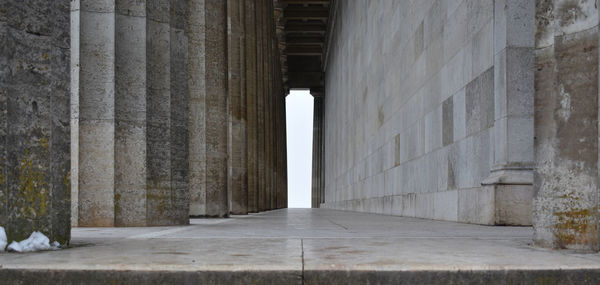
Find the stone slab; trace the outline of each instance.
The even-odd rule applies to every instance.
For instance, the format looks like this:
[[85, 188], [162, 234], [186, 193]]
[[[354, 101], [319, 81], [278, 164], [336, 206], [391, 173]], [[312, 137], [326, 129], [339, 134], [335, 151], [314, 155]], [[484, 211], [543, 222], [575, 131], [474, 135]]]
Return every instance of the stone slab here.
[[429, 284], [464, 283], [533, 283], [542, 280], [546, 284], [581, 284], [592, 283], [600, 278], [600, 255], [540, 249], [531, 245], [532, 229], [528, 227], [493, 227], [322, 209], [287, 209], [222, 219], [192, 219], [190, 226], [122, 228], [73, 228], [72, 248], [55, 251], [22, 254], [0, 253], [0, 284], [59, 282], [63, 284], [81, 283], [92, 284], [104, 284], [110, 281], [117, 284], [136, 282], [141, 284], [186, 283], [244, 284], [255, 282], [263, 284], [363, 283], [386, 284], [425, 283]]

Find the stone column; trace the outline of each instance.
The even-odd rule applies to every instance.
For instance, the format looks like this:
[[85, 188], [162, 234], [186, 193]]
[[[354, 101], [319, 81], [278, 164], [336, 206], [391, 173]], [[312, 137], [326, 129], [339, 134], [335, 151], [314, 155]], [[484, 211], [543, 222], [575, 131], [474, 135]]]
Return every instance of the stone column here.
[[325, 122], [322, 120], [325, 120], [325, 90], [322, 90], [321, 97], [321, 112], [320, 117], [321, 126], [319, 129], [319, 189], [319, 207], [321, 207], [321, 204], [325, 203], [325, 143]]
[[270, 210], [276, 209], [276, 162], [277, 155], [276, 150], [276, 141], [275, 139], [276, 135], [275, 122], [276, 118], [275, 113], [275, 102], [277, 94], [275, 83], [276, 82], [275, 75], [275, 62], [276, 58], [275, 53], [274, 15], [273, 6], [273, 1], [268, 1], [268, 25], [267, 25], [269, 37], [268, 41], [269, 55], [269, 77], [268, 75], [270, 89], [269, 94], [269, 103], [270, 107], [269, 116], [269, 126], [270, 132], [269, 136], [270, 144], [270, 199]]
[[47, 1], [39, 1], [34, 5], [28, 1], [14, 0], [7, 0], [2, 3], [3, 15], [0, 19], [0, 71], [0, 223], [7, 231], [8, 241], [25, 239], [34, 231], [40, 231], [52, 240], [66, 245], [70, 239], [70, 182], [69, 178], [70, 164], [70, 120], [69, 63], [70, 59], [69, 26], [70, 4], [67, 0]]
[[138, 2], [106, 0], [102, 1], [82, 0], [81, 4], [80, 23], [79, 145], [79, 212], [79, 226], [137, 226], [188, 224], [188, 200], [189, 196], [187, 138], [188, 125], [186, 72], [185, 67], [187, 59], [187, 37], [184, 32], [184, 23], [186, 7], [184, 0], [180, 0], [164, 3], [158, 0]]
[[247, 143], [248, 195], [248, 212], [258, 212], [258, 161], [257, 114], [257, 66], [256, 15], [256, 2], [245, 0], [245, 17], [244, 21], [245, 35], [245, 84], [246, 106], [246, 133]]
[[510, 225], [530, 225], [533, 194], [533, 108], [534, 86], [533, 76], [534, 70], [533, 56], [534, 44], [534, 21], [535, 5], [534, 1], [507, 0], [495, 1], [494, 30], [495, 58], [494, 67], [494, 115], [495, 119], [494, 128], [494, 164], [490, 175], [483, 183], [485, 191], [493, 191], [495, 199], [495, 224]]
[[78, 203], [79, 216], [78, 226], [114, 226], [114, 206], [115, 122], [114, 112], [115, 92], [115, 11], [114, 0], [97, 1], [81, 0], [80, 15], [80, 44], [79, 127], [79, 175], [78, 180], [79, 192]]
[[281, 81], [281, 71], [280, 67], [277, 67], [278, 87], [276, 97], [276, 124], [277, 144], [277, 166], [276, 170], [277, 180], [276, 184], [277, 194], [276, 209], [286, 208], [285, 178], [286, 171], [285, 160], [286, 155], [285, 150], [286, 139], [285, 136], [285, 112], [284, 114], [285, 101]]
[[210, 216], [223, 217], [229, 214], [227, 186], [228, 182], [228, 167], [227, 163], [228, 139], [228, 116], [229, 112], [227, 102], [228, 93], [227, 72], [227, 2], [220, 0], [188, 0], [188, 23], [190, 62], [188, 67], [190, 92], [190, 119], [191, 187], [191, 206], [190, 216]]
[[[534, 243], [540, 246], [595, 251], [599, 249], [598, 232], [599, 221], [598, 206], [598, 140], [600, 134], [598, 128], [598, 100], [599, 84], [598, 61], [599, 21], [598, 10], [593, 1], [572, 3], [568, 1], [537, 1], [536, 13], [535, 17], [537, 25], [535, 41], [535, 150], [536, 157], [534, 213]], [[566, 13], [565, 7], [570, 7]]]
[[321, 173], [322, 163], [322, 147], [323, 107], [323, 90], [315, 88], [310, 90], [311, 94], [314, 98], [313, 132], [312, 177], [312, 208], [319, 208], [322, 200], [321, 185], [321, 181], [322, 177]]
[[[188, 58], [188, 37], [186, 33], [187, 0], [171, 0], [170, 19], [170, 122], [169, 130], [170, 144], [170, 190], [166, 192], [163, 200], [159, 202], [157, 209], [158, 221], [151, 220], [150, 225], [174, 224], [189, 224], [189, 206], [190, 202], [189, 183], [189, 119], [188, 74], [187, 70]], [[166, 204], [169, 210], [163, 211], [159, 208]]]
[[282, 90], [281, 99], [281, 125], [282, 155], [282, 181], [281, 190], [282, 196], [280, 208], [288, 208], [288, 175], [287, 170], [288, 172], [287, 163], [287, 132], [286, 125], [287, 127], [286, 116], [285, 96], [288, 93], [287, 90]]
[[[115, 114], [114, 127], [114, 189], [107, 188], [107, 197], [113, 191], [114, 202], [112, 211], [114, 211], [113, 226], [142, 226], [147, 225], [146, 214], [146, 177], [147, 147], [146, 142], [147, 128], [146, 103], [147, 87], [146, 68], [147, 64], [146, 47], [147, 38], [146, 33], [147, 26], [146, 7], [143, 3], [137, 3], [120, 1], [115, 4], [115, 69], [114, 110]], [[96, 226], [87, 222], [82, 225]], [[89, 217], [95, 213], [85, 213]]]
[[230, 194], [230, 210], [232, 214], [248, 214], [247, 172], [246, 119], [246, 113], [245, 90], [244, 86], [245, 78], [243, 73], [245, 68], [244, 53], [245, 48], [244, 41], [244, 22], [245, 0], [227, 0], [228, 22], [228, 81], [229, 103], [229, 137], [228, 141], [229, 145], [229, 173], [228, 186]]
[[258, 199], [258, 211], [262, 211], [266, 210], [265, 199], [266, 177], [265, 172], [266, 167], [265, 158], [265, 131], [264, 127], [265, 121], [265, 110], [264, 105], [265, 90], [264, 77], [266, 76], [264, 65], [265, 58], [264, 31], [265, 24], [264, 17], [264, 8], [265, 0], [255, 2], [256, 6], [256, 10], [257, 56], [257, 105], [256, 109], [258, 118], [257, 121], [258, 125], [257, 129], [258, 147]]
[[187, 33], [189, 38], [188, 51], [188, 68], [189, 78], [188, 82], [190, 119], [189, 124], [190, 129], [189, 138], [190, 166], [190, 216], [202, 216], [206, 214], [206, 184], [207, 180], [206, 149], [206, 101], [207, 97], [205, 92], [206, 80], [205, 76], [206, 68], [205, 52], [206, 48], [205, 39], [206, 28], [205, 21], [205, 0], [190, 0], [188, 3], [188, 29]]
[[264, 90], [264, 115], [265, 117], [263, 127], [265, 131], [265, 193], [264, 200], [265, 210], [271, 210], [272, 208], [271, 202], [272, 192], [272, 142], [271, 138], [272, 132], [271, 126], [272, 120], [271, 116], [272, 110], [271, 102], [272, 96], [272, 68], [271, 64], [272, 57], [271, 42], [270, 23], [271, 13], [269, 4], [270, 0], [265, 0], [263, 8], [264, 13], [263, 16], [263, 38], [264, 58], [263, 62], [264, 74], [263, 78]]
[[71, 98], [71, 147], [70, 153], [71, 161], [71, 184], [71, 226], [74, 227], [78, 226], [78, 200], [79, 196], [78, 191], [78, 179], [79, 145], [79, 69], [80, 63], [79, 59], [80, 35], [80, 0], [71, 0], [70, 28], [70, 41], [71, 58], [70, 62], [71, 74], [70, 86]]

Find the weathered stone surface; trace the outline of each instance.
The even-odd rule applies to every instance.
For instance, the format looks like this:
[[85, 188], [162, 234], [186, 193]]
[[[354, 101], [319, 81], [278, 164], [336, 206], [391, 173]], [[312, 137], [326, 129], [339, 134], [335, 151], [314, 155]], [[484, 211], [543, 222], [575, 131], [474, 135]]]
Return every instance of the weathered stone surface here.
[[26, 239], [33, 231], [40, 231], [53, 240], [67, 245], [70, 240], [70, 135], [70, 95], [69, 88], [70, 82], [69, 1], [10, 1], [3, 1], [0, 12], [0, 116], [0, 224], [6, 229], [9, 241]]
[[258, 97], [257, 88], [257, 38], [256, 19], [257, 7], [254, 1], [245, 1], [245, 20], [244, 24], [245, 32], [245, 88], [246, 110], [246, 128], [247, 150], [247, 196], [248, 202], [247, 206], [248, 212], [258, 212], [258, 132], [257, 101]]
[[357, 284], [447, 284], [449, 280], [462, 284], [507, 284], [596, 284], [600, 270], [600, 255], [565, 252], [533, 248], [525, 245], [533, 230], [529, 227], [491, 227], [399, 217], [317, 209], [289, 209], [226, 219], [192, 219], [191, 225], [175, 227], [166, 231], [162, 228], [102, 229], [76, 228], [73, 232], [73, 248], [39, 254], [0, 254], [0, 284], [58, 283], [123, 284], [137, 283], [146, 284], [182, 283], [245, 284], [251, 283], [266, 284], [308, 283]]
[[190, 52], [190, 64], [188, 68], [190, 92], [190, 146], [191, 162], [190, 166], [191, 176], [191, 216], [217, 216], [221, 217], [229, 215], [228, 180], [228, 124], [227, 59], [227, 1], [192, 1], [193, 8], [189, 10], [188, 29], [190, 36], [189, 48]]
[[78, 226], [114, 226], [114, 139], [115, 65], [115, 25], [114, 0], [110, 6], [108, 1], [102, 1], [103, 6], [98, 2], [81, 0], [79, 51], [80, 55], [78, 104], [79, 114], [79, 128], [78, 185]]
[[81, 3], [82, 9], [79, 20], [81, 35], [79, 48], [80, 54], [80, 78], [78, 99], [73, 101], [80, 117], [73, 123], [78, 123], [78, 199], [74, 200], [79, 210], [77, 217], [79, 226], [133, 226], [187, 224], [189, 214], [188, 102], [187, 79], [187, 36], [185, 32], [186, 5], [184, 0], [168, 2], [162, 1], [121, 1], [101, 6], [97, 3]]
[[190, 199], [189, 187], [189, 171], [190, 167], [189, 160], [189, 114], [188, 72], [187, 68], [188, 60], [188, 38], [186, 32], [187, 0], [176, 0], [171, 2], [171, 30], [170, 35], [171, 41], [170, 60], [171, 68], [171, 82], [170, 139], [171, 147], [170, 151], [171, 159], [171, 194], [169, 198], [171, 207], [170, 219], [169, 224], [188, 224]]
[[598, 84], [598, 8], [587, 2], [560, 1], [552, 2], [538, 0], [536, 14], [537, 27], [535, 59], [535, 145], [536, 157], [534, 215], [534, 242], [540, 246], [589, 250], [599, 250], [598, 235]]
[[206, 153], [206, 97], [205, 87], [206, 83], [205, 71], [206, 65], [204, 54], [206, 48], [204, 39], [205, 35], [205, 12], [204, 1], [188, 1], [187, 32], [189, 40], [188, 49], [188, 64], [189, 110], [190, 114], [189, 119], [189, 149], [190, 171], [190, 215], [194, 216], [199, 215], [204, 215], [206, 212], [206, 180], [207, 176]]
[[[121, 1], [117, 3], [117, 7], [115, 19], [115, 89], [115, 144], [114, 213], [115, 225], [126, 226], [142, 226], [147, 225], [146, 212], [146, 166], [147, 159], [146, 155], [147, 147], [145, 142], [147, 133], [146, 114], [147, 73], [146, 44], [147, 39], [146, 28], [146, 4]], [[129, 11], [136, 11], [135, 15], [131, 15]]]
[[265, 205], [266, 173], [265, 150], [265, 131], [264, 127], [265, 123], [265, 86], [264, 82], [265, 72], [265, 66], [264, 61], [266, 57], [265, 54], [265, 36], [264, 32], [265, 28], [265, 11], [264, 7], [265, 1], [258, 1], [256, 9], [256, 33], [257, 55], [256, 59], [257, 65], [257, 103], [256, 107], [257, 117], [257, 130], [258, 164], [258, 184], [257, 207], [258, 211], [263, 211], [267, 209]]
[[228, 50], [228, 98], [229, 102], [228, 135], [228, 185], [230, 196], [230, 212], [233, 214], [248, 214], [247, 166], [246, 121], [245, 82], [244, 36], [244, 30], [243, 26], [245, 6], [245, 1], [241, 0], [229, 0], [227, 3], [227, 17], [229, 26], [228, 33], [228, 40], [227, 44]]

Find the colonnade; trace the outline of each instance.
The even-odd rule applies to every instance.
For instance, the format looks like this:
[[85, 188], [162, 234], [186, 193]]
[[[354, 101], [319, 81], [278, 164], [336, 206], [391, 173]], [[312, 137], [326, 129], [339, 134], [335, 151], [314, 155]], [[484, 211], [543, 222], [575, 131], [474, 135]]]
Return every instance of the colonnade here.
[[78, 81], [72, 93], [73, 109], [78, 110], [72, 114], [73, 136], [72, 148], [76, 161], [71, 169], [77, 178], [72, 197], [72, 224], [76, 226], [137, 226], [187, 224], [189, 216], [225, 217], [231, 214], [243, 214], [286, 207], [286, 188], [284, 92], [274, 27], [274, 9], [272, 1], [212, 0], [137, 1], [133, 2], [81, 0], [80, 5], [71, 11], [78, 14], [79, 23], [73, 23], [72, 29], [79, 29], [72, 37], [74, 53], [78, 55], [72, 65], [72, 77]]

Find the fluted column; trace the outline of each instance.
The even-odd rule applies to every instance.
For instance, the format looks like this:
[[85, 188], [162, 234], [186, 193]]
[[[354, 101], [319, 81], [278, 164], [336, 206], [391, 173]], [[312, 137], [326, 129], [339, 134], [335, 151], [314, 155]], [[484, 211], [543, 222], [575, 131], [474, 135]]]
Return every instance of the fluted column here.
[[229, 104], [229, 127], [228, 150], [229, 154], [228, 181], [228, 185], [230, 196], [230, 210], [232, 214], [247, 214], [248, 210], [247, 172], [246, 119], [246, 114], [244, 64], [244, 53], [245, 49], [243, 24], [244, 24], [245, 0], [227, 0], [228, 24], [228, 82]]
[[166, 3], [158, 0], [128, 2], [111, 0], [100, 1], [82, 0], [81, 4], [80, 27], [79, 139], [78, 218], [80, 226], [134, 226], [188, 224], [189, 172], [187, 134], [188, 130], [187, 75], [185, 67], [187, 63], [187, 36], [184, 31], [186, 5], [185, 0], [177, 0]]
[[319, 89], [311, 89], [311, 94], [314, 98], [313, 132], [312, 171], [312, 208], [319, 208], [323, 200], [322, 197], [322, 161], [323, 157], [322, 152], [323, 149], [322, 144], [323, 112], [323, 90]]
[[271, 135], [272, 131], [271, 126], [272, 121], [271, 116], [271, 97], [272, 99], [271, 73], [272, 69], [271, 65], [272, 55], [270, 45], [271, 37], [269, 24], [270, 24], [269, 20], [270, 16], [269, 4], [270, 0], [264, 0], [263, 12], [264, 11], [263, 17], [264, 25], [262, 26], [264, 35], [263, 39], [264, 47], [263, 45], [265, 55], [263, 63], [264, 69], [263, 83], [265, 87], [264, 90], [264, 114], [265, 118], [263, 126], [265, 133], [265, 193], [264, 200], [265, 210], [271, 210], [272, 182], [272, 146]]
[[258, 97], [257, 88], [257, 42], [256, 11], [257, 13], [256, 1], [245, 0], [245, 17], [244, 21], [245, 33], [245, 84], [246, 106], [246, 129], [247, 147], [248, 201], [248, 212], [258, 212], [258, 139], [257, 132], [258, 126], [257, 101]]
[[257, 150], [258, 158], [258, 211], [263, 211], [266, 209], [265, 202], [265, 190], [266, 186], [265, 165], [265, 131], [264, 127], [265, 121], [265, 110], [264, 106], [265, 90], [264, 78], [265, 74], [264, 62], [265, 60], [264, 37], [265, 39], [264, 30], [265, 23], [264, 18], [265, 12], [264, 5], [265, 1], [263, 0], [255, 1], [256, 5], [256, 30], [257, 36], [256, 40], [257, 48], [257, 105], [257, 121], [258, 125], [257, 130], [258, 152]]
[[215, 216], [221, 217], [229, 215], [228, 178], [228, 166], [227, 162], [228, 150], [228, 93], [227, 72], [228, 68], [227, 53], [227, 1], [217, 0], [188, 0], [188, 32], [191, 38], [188, 48], [190, 55], [190, 64], [188, 65], [190, 93], [190, 120], [191, 186], [191, 206], [190, 216]]
[[114, 196], [115, 132], [114, 128], [115, 76], [115, 8], [114, 1], [98, 1], [82, 0], [80, 14], [80, 60], [79, 113], [79, 200], [79, 218], [78, 225], [83, 226], [114, 226]]

